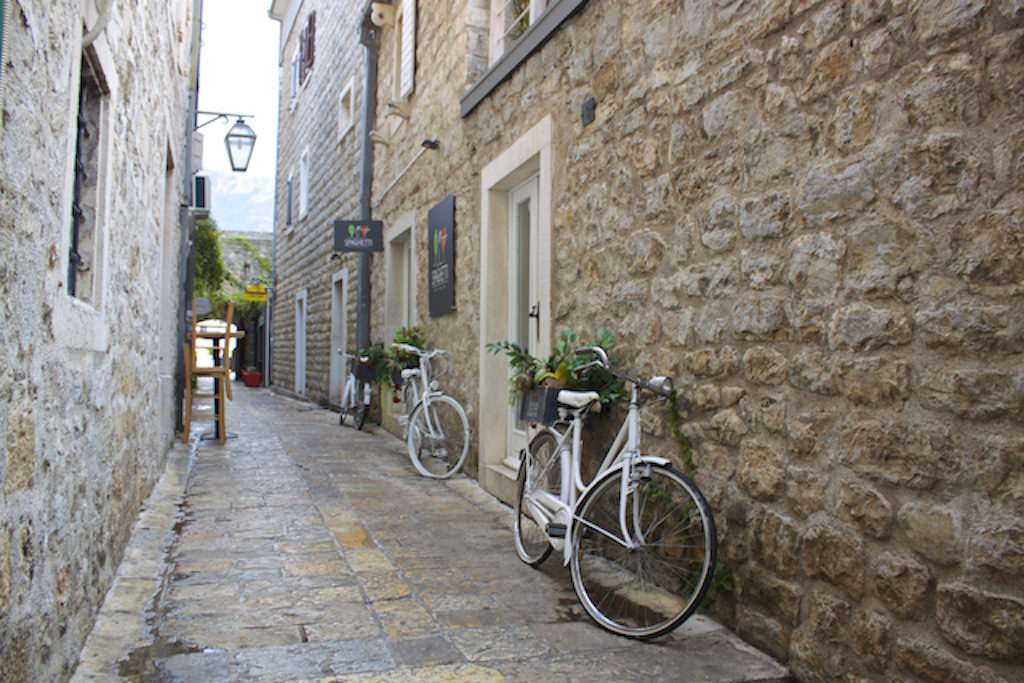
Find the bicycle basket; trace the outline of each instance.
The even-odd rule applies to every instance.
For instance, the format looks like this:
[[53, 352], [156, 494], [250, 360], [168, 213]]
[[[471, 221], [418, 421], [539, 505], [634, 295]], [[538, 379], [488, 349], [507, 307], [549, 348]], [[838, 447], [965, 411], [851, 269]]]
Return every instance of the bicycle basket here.
[[361, 361], [356, 363], [354, 373], [357, 380], [371, 382], [375, 381], [375, 373], [373, 367], [367, 363]]
[[537, 387], [523, 394], [520, 405], [520, 419], [526, 422], [550, 425], [558, 422], [558, 402], [557, 397], [560, 389], [552, 387]]

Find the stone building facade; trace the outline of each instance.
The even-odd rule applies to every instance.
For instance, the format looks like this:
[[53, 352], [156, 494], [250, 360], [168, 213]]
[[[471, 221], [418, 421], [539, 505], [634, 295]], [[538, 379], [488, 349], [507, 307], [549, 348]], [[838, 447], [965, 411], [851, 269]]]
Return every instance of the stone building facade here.
[[[375, 209], [387, 226], [411, 210], [421, 226], [429, 209], [448, 194], [456, 194], [457, 313], [428, 320], [424, 284], [416, 290], [428, 339], [455, 352], [461, 374], [447, 382], [475, 412], [479, 479], [498, 493], [509, 476], [502, 446], [486, 442], [505, 429], [498, 360], [481, 352], [483, 342], [511, 336], [506, 303], [508, 247], [506, 196], [531, 175], [538, 177], [541, 253], [541, 335], [549, 339], [567, 326], [590, 335], [600, 325], [613, 330], [636, 370], [674, 373], [693, 405], [686, 426], [697, 446], [698, 479], [710, 497], [722, 530], [723, 558], [735, 575], [735, 599], [718, 601], [716, 611], [743, 635], [786, 662], [804, 680], [891, 675], [956, 680], [1020, 675], [1022, 610], [1020, 484], [1015, 475], [1022, 457], [1021, 300], [1021, 12], [1013, 3], [946, 2], [588, 3], [466, 114], [480, 77], [478, 48], [487, 2], [418, 6], [416, 83], [405, 131], [395, 127], [375, 169], [375, 187], [387, 187], [421, 137], [440, 137], [440, 151], [415, 165]], [[395, 40], [383, 30], [379, 100], [389, 91]], [[374, 291], [386, 291], [386, 274], [377, 270]], [[583, 105], [594, 98], [594, 121], [586, 123]], [[420, 241], [420, 267], [425, 270], [426, 242]]]
[[279, 100], [273, 303], [271, 355], [271, 382], [277, 390], [326, 404], [338, 405], [344, 377], [344, 363], [337, 351], [355, 349], [356, 255], [334, 256], [333, 220], [356, 218], [358, 212], [363, 61], [363, 49], [359, 42], [359, 3], [322, 0], [274, 0], [269, 14], [281, 23], [280, 53], [281, 87]]
[[[406, 299], [431, 345], [451, 350], [454, 360], [441, 383], [466, 406], [475, 433], [469, 473], [505, 501], [512, 496], [517, 435], [506, 401], [504, 358], [485, 353], [484, 343], [509, 337], [543, 350], [567, 327], [590, 339], [601, 326], [613, 331], [626, 366], [637, 373], [671, 373], [689, 404], [682, 421], [694, 444], [697, 481], [709, 497], [720, 531], [720, 554], [735, 589], [710, 601], [712, 614], [788, 665], [800, 680], [1015, 680], [1024, 675], [1024, 420], [1024, 112], [1024, 4], [1010, 0], [689, 0], [532, 0], [529, 28], [495, 32], [503, 18], [493, 0], [397, 1], [365, 5], [379, 23], [372, 217], [384, 221], [385, 251], [372, 270], [372, 329], [385, 339]], [[431, 317], [428, 296], [429, 212], [453, 195], [455, 208], [455, 310]], [[658, 415], [646, 420], [652, 450], [672, 458], [680, 450]], [[437, 148], [420, 153], [422, 140], [438, 140]]]
[[3, 0], [0, 110], [0, 448], [0, 680], [66, 681], [107, 592], [144, 499], [161, 472], [174, 436], [174, 374], [180, 351], [178, 322], [183, 235], [179, 211], [183, 188], [189, 83], [194, 61], [194, 2], [117, 3], [74, 0]]

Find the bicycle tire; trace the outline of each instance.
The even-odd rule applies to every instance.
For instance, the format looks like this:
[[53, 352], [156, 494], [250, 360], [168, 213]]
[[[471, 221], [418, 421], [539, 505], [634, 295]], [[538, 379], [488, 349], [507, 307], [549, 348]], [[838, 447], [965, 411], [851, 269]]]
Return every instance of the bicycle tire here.
[[553, 549], [546, 533], [524, 507], [524, 502], [529, 506], [529, 501], [523, 499], [528, 489], [532, 491], [542, 488], [558, 497], [560, 491], [561, 461], [556, 450], [557, 441], [553, 434], [545, 431], [536, 435], [530, 443], [525, 457], [521, 458], [518, 470], [516, 494], [514, 504], [514, 537], [517, 554], [523, 562], [533, 567], [537, 567], [549, 557]]
[[691, 480], [671, 467], [642, 462], [634, 470], [637, 480], [627, 502], [627, 516], [631, 521], [631, 535], [638, 536], [634, 530], [639, 524], [643, 543], [633, 551], [595, 529], [606, 529], [616, 537], [620, 537], [619, 506], [622, 469], [613, 470], [601, 476], [588, 490], [578, 504], [572, 539], [570, 569], [573, 587], [585, 610], [602, 628], [619, 635], [642, 640], [658, 637], [675, 629], [696, 611], [710, 586], [716, 564], [717, 540], [714, 521], [705, 498]]
[[369, 383], [363, 380], [357, 380], [355, 388], [355, 400], [356, 404], [353, 415], [353, 427], [358, 430], [362, 430], [366, 420], [369, 409], [370, 399], [366, 397], [368, 387]]
[[407, 431], [407, 447], [412, 464], [422, 476], [443, 479], [453, 476], [461, 468], [468, 453], [470, 434], [468, 419], [464, 410], [456, 400], [446, 395], [431, 396], [428, 401], [421, 401], [410, 415]]
[[353, 380], [352, 376], [350, 375], [347, 381], [341, 397], [341, 402], [339, 414], [339, 425], [344, 425], [346, 419], [352, 411], [351, 405], [352, 397], [351, 383]]

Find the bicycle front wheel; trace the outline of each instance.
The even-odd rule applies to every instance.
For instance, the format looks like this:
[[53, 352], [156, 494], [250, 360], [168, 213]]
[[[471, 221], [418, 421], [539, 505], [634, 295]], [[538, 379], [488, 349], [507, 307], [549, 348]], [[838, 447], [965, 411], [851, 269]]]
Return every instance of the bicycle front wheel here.
[[555, 436], [549, 432], [540, 432], [529, 444], [528, 453], [523, 454], [519, 467], [514, 505], [514, 533], [516, 550], [520, 559], [529, 566], [537, 567], [547, 559], [553, 549], [548, 539], [546, 531], [530, 513], [530, 507], [535, 504], [530, 498], [535, 491], [545, 490], [557, 497], [560, 492], [561, 463], [557, 449], [557, 442]]
[[461, 468], [468, 452], [470, 433], [468, 419], [464, 410], [456, 400], [446, 395], [438, 395], [420, 402], [410, 416], [407, 432], [407, 444], [410, 457], [414, 466], [421, 475], [434, 478], [449, 478]]
[[694, 613], [703, 599], [711, 582], [716, 562], [717, 542], [714, 522], [706, 501], [696, 485], [685, 476], [670, 467], [642, 462], [635, 468], [627, 492], [625, 521], [635, 547], [624, 546], [620, 521], [621, 468], [603, 475], [578, 503], [570, 564], [573, 587], [586, 611], [601, 627], [619, 635], [640, 639], [654, 638], [673, 630]]
[[355, 412], [354, 387], [354, 378], [349, 376], [342, 395], [341, 400], [339, 419], [339, 425], [343, 425], [347, 416], [354, 416]]

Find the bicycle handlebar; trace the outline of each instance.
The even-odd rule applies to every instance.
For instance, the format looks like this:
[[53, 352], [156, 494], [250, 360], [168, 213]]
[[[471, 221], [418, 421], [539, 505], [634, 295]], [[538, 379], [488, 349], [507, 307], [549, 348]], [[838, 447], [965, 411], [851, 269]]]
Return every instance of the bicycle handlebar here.
[[448, 351], [440, 349], [434, 349], [430, 351], [426, 351], [417, 347], [403, 343], [392, 343], [391, 347], [405, 352], [410, 354], [429, 359], [439, 355], [450, 353]]
[[669, 396], [673, 390], [673, 382], [671, 378], [666, 376], [655, 376], [645, 382], [639, 379], [612, 369], [606, 352], [603, 348], [596, 346], [580, 347], [576, 349], [576, 354], [590, 354], [598, 357], [594, 363], [601, 365], [614, 375], [632, 383], [641, 388], [664, 397]]

